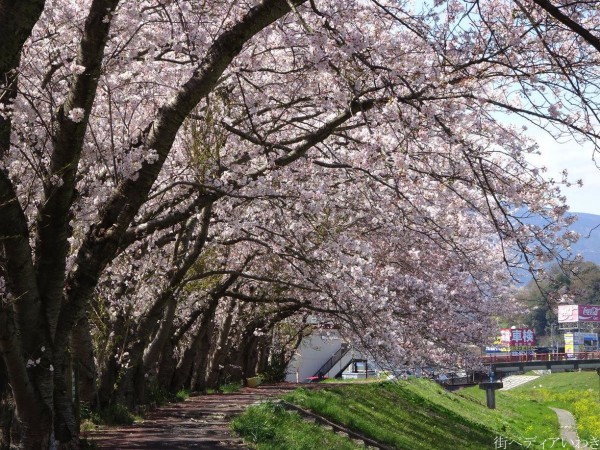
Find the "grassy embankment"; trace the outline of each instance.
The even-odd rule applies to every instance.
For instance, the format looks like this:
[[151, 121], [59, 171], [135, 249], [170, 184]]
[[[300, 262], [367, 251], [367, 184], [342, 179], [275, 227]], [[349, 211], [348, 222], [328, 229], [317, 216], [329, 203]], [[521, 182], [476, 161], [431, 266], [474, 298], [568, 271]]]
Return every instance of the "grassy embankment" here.
[[[452, 450], [456, 449], [475, 450], [502, 448], [542, 448], [541, 439], [559, 436], [558, 422], [555, 414], [544, 405], [514, 396], [497, 395], [497, 410], [488, 410], [485, 405], [485, 393], [475, 387], [456, 393], [447, 392], [431, 381], [420, 379], [410, 379], [405, 381], [335, 386], [322, 390], [299, 389], [287, 395], [286, 400], [346, 426], [386, 445], [400, 449]], [[303, 422], [299, 415], [274, 404], [265, 404], [248, 409], [247, 413], [234, 421], [234, 429], [244, 436], [246, 440], [260, 450], [291, 449], [325, 449], [365, 448], [350, 440], [334, 435], [331, 431]], [[340, 439], [334, 443], [325, 440]]]
[[596, 372], [588, 371], [589, 372], [565, 373], [558, 373], [545, 376], [525, 384], [503, 394], [520, 401], [527, 400], [548, 407], [556, 407], [570, 411], [576, 417], [579, 438], [586, 441], [591, 445], [595, 444], [597, 449], [600, 445], [600, 378]]

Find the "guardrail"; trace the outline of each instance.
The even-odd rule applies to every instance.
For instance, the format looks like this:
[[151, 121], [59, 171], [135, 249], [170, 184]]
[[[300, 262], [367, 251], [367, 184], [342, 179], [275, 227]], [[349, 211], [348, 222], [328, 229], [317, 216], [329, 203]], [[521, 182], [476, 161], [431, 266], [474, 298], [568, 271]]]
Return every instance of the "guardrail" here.
[[557, 361], [580, 360], [600, 360], [600, 351], [593, 351], [591, 352], [559, 353], [542, 353], [534, 354], [512, 355], [485, 355], [481, 357], [483, 364], [505, 363], [516, 362], [538, 362]]

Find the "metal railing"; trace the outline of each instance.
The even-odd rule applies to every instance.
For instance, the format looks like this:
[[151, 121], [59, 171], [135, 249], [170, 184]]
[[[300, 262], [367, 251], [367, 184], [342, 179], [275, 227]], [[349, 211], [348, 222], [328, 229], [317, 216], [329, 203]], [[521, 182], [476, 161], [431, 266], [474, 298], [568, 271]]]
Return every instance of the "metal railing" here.
[[593, 351], [589, 352], [559, 353], [542, 353], [534, 354], [512, 355], [488, 355], [482, 356], [482, 362], [485, 364], [519, 362], [533, 362], [540, 361], [538, 362], [556, 361], [579, 360], [596, 360], [600, 359], [600, 351]]
[[346, 355], [350, 348], [347, 344], [343, 343], [339, 349], [332, 355], [314, 375], [314, 377], [321, 377], [327, 374], [331, 369], [337, 363]]

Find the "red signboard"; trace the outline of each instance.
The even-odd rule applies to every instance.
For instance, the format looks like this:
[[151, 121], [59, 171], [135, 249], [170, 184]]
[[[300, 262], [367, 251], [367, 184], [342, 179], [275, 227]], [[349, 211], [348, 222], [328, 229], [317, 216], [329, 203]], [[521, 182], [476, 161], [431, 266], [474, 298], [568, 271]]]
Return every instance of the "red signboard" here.
[[558, 322], [561, 323], [586, 322], [600, 322], [600, 305], [559, 305], [558, 310]]
[[600, 322], [600, 306], [596, 305], [579, 305], [579, 322]]
[[533, 347], [535, 342], [534, 330], [527, 328], [513, 328], [509, 329], [501, 329], [501, 343], [510, 346], [511, 348], [520, 347]]

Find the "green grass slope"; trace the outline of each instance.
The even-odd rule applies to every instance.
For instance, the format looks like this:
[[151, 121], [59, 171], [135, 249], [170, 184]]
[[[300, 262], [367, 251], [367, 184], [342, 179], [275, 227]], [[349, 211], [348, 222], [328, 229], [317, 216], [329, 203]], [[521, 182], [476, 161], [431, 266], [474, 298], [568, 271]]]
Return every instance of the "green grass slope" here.
[[240, 434], [251, 447], [260, 450], [300, 450], [319, 449], [346, 450], [365, 449], [364, 445], [359, 445], [348, 438], [337, 435], [331, 431], [313, 423], [306, 422], [296, 413], [289, 412], [280, 404], [272, 402], [268, 402], [249, 407], [243, 415], [234, 419], [232, 423], [233, 430]]
[[[485, 407], [485, 393], [477, 388], [466, 389], [458, 393], [447, 392], [431, 381], [420, 379], [410, 379], [405, 381], [335, 386], [317, 390], [307, 389], [298, 389], [287, 395], [284, 399], [346, 426], [382, 443], [398, 449], [455, 450], [476, 450], [506, 448], [544, 448], [539, 438], [543, 436], [554, 437], [559, 436], [558, 423], [555, 414], [544, 405], [515, 397], [498, 396], [496, 411]], [[331, 448], [335, 449], [344, 447], [299, 443], [289, 446], [281, 446], [281, 434], [286, 435], [292, 431], [283, 427], [273, 426], [273, 421], [253, 418], [252, 427], [244, 427], [244, 421], [259, 410], [254, 407], [238, 419], [233, 427], [258, 449], [272, 449], [285, 448], [302, 450]], [[265, 438], [261, 434], [260, 420], [264, 420], [270, 430]], [[277, 417], [297, 416], [280, 408]]]
[[578, 434], [581, 439], [587, 441], [591, 448], [600, 448], [600, 378], [595, 371], [575, 372], [557, 373], [544, 376], [525, 384], [503, 394], [506, 398], [521, 401], [527, 401], [549, 407], [556, 407], [570, 411], [574, 415], [577, 422]]

